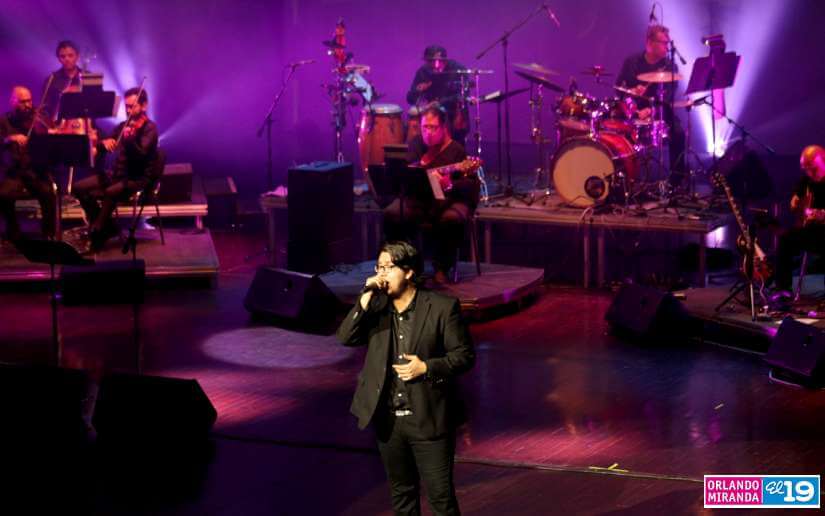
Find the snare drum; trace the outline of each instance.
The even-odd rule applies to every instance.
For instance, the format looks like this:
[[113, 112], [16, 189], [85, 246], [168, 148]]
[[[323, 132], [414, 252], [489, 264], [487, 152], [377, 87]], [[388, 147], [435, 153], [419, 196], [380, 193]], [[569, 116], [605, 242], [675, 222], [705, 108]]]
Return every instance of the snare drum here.
[[389, 144], [404, 144], [404, 138], [402, 118], [402, 108], [394, 104], [373, 104], [370, 108], [366, 108], [362, 111], [362, 115], [359, 125], [358, 143], [362, 168], [365, 172], [369, 165], [380, 164], [384, 162], [384, 155], [383, 146]]
[[[552, 167], [554, 185], [561, 198], [570, 205], [576, 207], [587, 207], [605, 201], [610, 193], [611, 185], [621, 186], [627, 189], [629, 183], [637, 179], [638, 171], [638, 161], [636, 153], [630, 142], [620, 134], [604, 132], [595, 137], [577, 137], [564, 142], [559, 148], [554, 158]], [[617, 173], [623, 173], [624, 184], [620, 184]]]
[[576, 133], [588, 133], [590, 129], [591, 118], [598, 109], [598, 102], [590, 96], [580, 92], [575, 92], [561, 98], [556, 107], [556, 113], [558, 117], [558, 125], [562, 128], [567, 129]]

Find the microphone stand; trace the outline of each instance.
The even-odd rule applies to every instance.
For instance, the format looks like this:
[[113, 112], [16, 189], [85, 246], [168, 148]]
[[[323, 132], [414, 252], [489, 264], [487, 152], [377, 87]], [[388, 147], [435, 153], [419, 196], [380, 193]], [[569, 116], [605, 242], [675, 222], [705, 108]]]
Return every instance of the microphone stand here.
[[504, 73], [504, 95], [505, 153], [506, 158], [505, 160], [507, 175], [507, 184], [505, 188], [505, 196], [509, 196], [513, 195], [512, 176], [511, 145], [509, 101], [509, 69], [508, 48], [510, 36], [528, 22], [540, 12], [546, 8], [546, 4], [541, 4], [532, 13], [505, 32], [477, 55], [476, 60], [481, 59], [494, 48], [501, 43], [503, 53]]
[[273, 172], [272, 149], [272, 137], [271, 132], [272, 116], [290, 80], [299, 64], [288, 65], [290, 70], [285, 80], [283, 80], [281, 88], [274, 98], [256, 134], [259, 139], [263, 134], [266, 129], [267, 141], [267, 191], [273, 190]]

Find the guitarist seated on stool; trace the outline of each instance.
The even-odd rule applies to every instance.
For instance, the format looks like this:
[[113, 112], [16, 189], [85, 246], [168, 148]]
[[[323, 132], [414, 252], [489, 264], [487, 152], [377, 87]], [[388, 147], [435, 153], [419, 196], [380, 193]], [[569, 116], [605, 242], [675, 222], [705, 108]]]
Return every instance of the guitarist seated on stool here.
[[789, 230], [780, 237], [777, 252], [776, 285], [777, 289], [790, 291], [792, 286], [793, 259], [803, 251], [809, 251], [821, 254], [825, 253], [825, 148], [817, 145], [810, 145], [803, 150], [800, 160], [800, 166], [805, 173], [801, 178], [790, 201], [791, 210], [798, 215], [800, 223], [795, 227]]
[[[464, 228], [466, 223], [473, 215], [479, 201], [480, 182], [474, 174], [461, 175], [451, 181], [452, 187], [445, 192], [446, 199], [423, 202], [417, 199], [407, 198], [403, 199], [403, 220], [401, 214], [401, 199], [396, 199], [383, 210], [386, 240], [410, 240], [422, 223], [428, 223], [432, 225], [435, 244], [433, 263], [435, 271], [434, 279], [438, 283], [446, 283], [448, 270], [455, 266], [456, 252], [464, 238]], [[463, 146], [451, 138], [448, 128], [446, 111], [439, 106], [430, 106], [420, 114], [421, 134], [426, 151], [412, 152], [409, 161], [431, 169], [462, 162], [467, 156]]]

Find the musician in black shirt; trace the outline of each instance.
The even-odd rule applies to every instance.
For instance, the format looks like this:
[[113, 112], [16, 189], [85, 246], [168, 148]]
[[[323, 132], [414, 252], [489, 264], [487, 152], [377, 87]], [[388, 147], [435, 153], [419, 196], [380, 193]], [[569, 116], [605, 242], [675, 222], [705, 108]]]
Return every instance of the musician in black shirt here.
[[10, 100], [11, 110], [0, 118], [0, 202], [0, 211], [6, 222], [6, 238], [11, 241], [19, 240], [21, 233], [15, 210], [15, 200], [33, 196], [38, 200], [41, 208], [41, 228], [44, 237], [54, 237], [56, 223], [56, 193], [53, 188], [53, 180], [45, 170], [35, 170], [28, 150], [29, 132], [41, 133], [46, 131], [46, 125], [35, 123], [35, 112], [33, 108], [31, 92], [26, 87], [18, 86], [13, 88]]
[[111, 176], [101, 172], [74, 183], [74, 192], [83, 207], [90, 225], [89, 228], [92, 250], [100, 250], [108, 239], [119, 231], [111, 218], [116, 202], [129, 199], [132, 194], [145, 188], [151, 180], [161, 176], [163, 163], [158, 146], [158, 127], [147, 115], [148, 101], [147, 91], [132, 87], [124, 93], [125, 105], [129, 119], [116, 127], [111, 137], [101, 141], [100, 148], [107, 152], [117, 152]]
[[[667, 57], [670, 40], [668, 28], [660, 25], [652, 25], [647, 29], [645, 51], [626, 58], [616, 81], [616, 85], [631, 90], [637, 95], [649, 98], [657, 97], [659, 93], [659, 83], [644, 83], [637, 78], [639, 74], [661, 71], [670, 72], [678, 72], [678, 68]], [[686, 173], [685, 156], [685, 134], [680, 122], [671, 109], [669, 103], [678, 82], [663, 83], [664, 89], [664, 120], [670, 126], [669, 139], [669, 149], [671, 172], [670, 182], [673, 187], [678, 187], [682, 182]], [[652, 107], [649, 101], [636, 97], [632, 97], [639, 108], [638, 116], [640, 120], [649, 119]]]
[[70, 40], [59, 41], [55, 54], [61, 64], [61, 68], [51, 73], [44, 81], [44, 93], [43, 108], [45, 112], [52, 120], [56, 119], [60, 98], [63, 92], [72, 89], [79, 89], [81, 82], [81, 69], [78, 65], [80, 54], [76, 44]]
[[790, 202], [791, 211], [798, 215], [799, 224], [786, 232], [780, 237], [777, 250], [777, 263], [775, 281], [777, 289], [790, 291], [792, 287], [793, 259], [805, 250], [825, 255], [825, 203], [825, 148], [818, 145], [811, 145], [804, 149], [800, 158], [800, 166], [805, 173], [797, 184]]
[[[385, 233], [388, 240], [410, 240], [423, 222], [432, 226], [435, 247], [433, 261], [436, 283], [447, 283], [447, 272], [455, 265], [456, 251], [463, 240], [465, 224], [472, 217], [479, 200], [480, 183], [475, 174], [467, 177], [460, 177], [452, 179], [452, 188], [445, 194], [446, 200], [423, 201], [411, 198], [396, 199], [384, 209], [384, 221]], [[410, 161], [430, 169], [461, 162], [467, 157], [463, 146], [451, 138], [447, 126], [447, 115], [445, 110], [438, 106], [431, 106], [423, 111], [420, 119], [422, 132], [421, 137], [425, 151], [413, 151]]]
[[434, 45], [426, 48], [424, 54], [425, 63], [417, 70], [406, 98], [408, 103], [417, 107], [421, 110], [433, 104], [440, 104], [446, 111], [448, 116], [450, 132], [453, 139], [463, 143], [469, 130], [468, 122], [469, 118], [468, 108], [461, 100], [461, 80], [459, 75], [453, 72], [466, 68], [459, 63], [447, 57], [447, 51], [441, 46]]

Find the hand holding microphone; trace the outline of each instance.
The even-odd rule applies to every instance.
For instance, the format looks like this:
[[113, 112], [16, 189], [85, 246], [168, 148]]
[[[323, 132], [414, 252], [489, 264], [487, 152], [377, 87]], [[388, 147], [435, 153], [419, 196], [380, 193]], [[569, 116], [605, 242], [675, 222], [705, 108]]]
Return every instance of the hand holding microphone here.
[[373, 293], [386, 290], [388, 283], [386, 279], [382, 278], [378, 275], [375, 275], [368, 278], [367, 279], [360, 298], [360, 302], [362, 309], [366, 310], [372, 297]]

